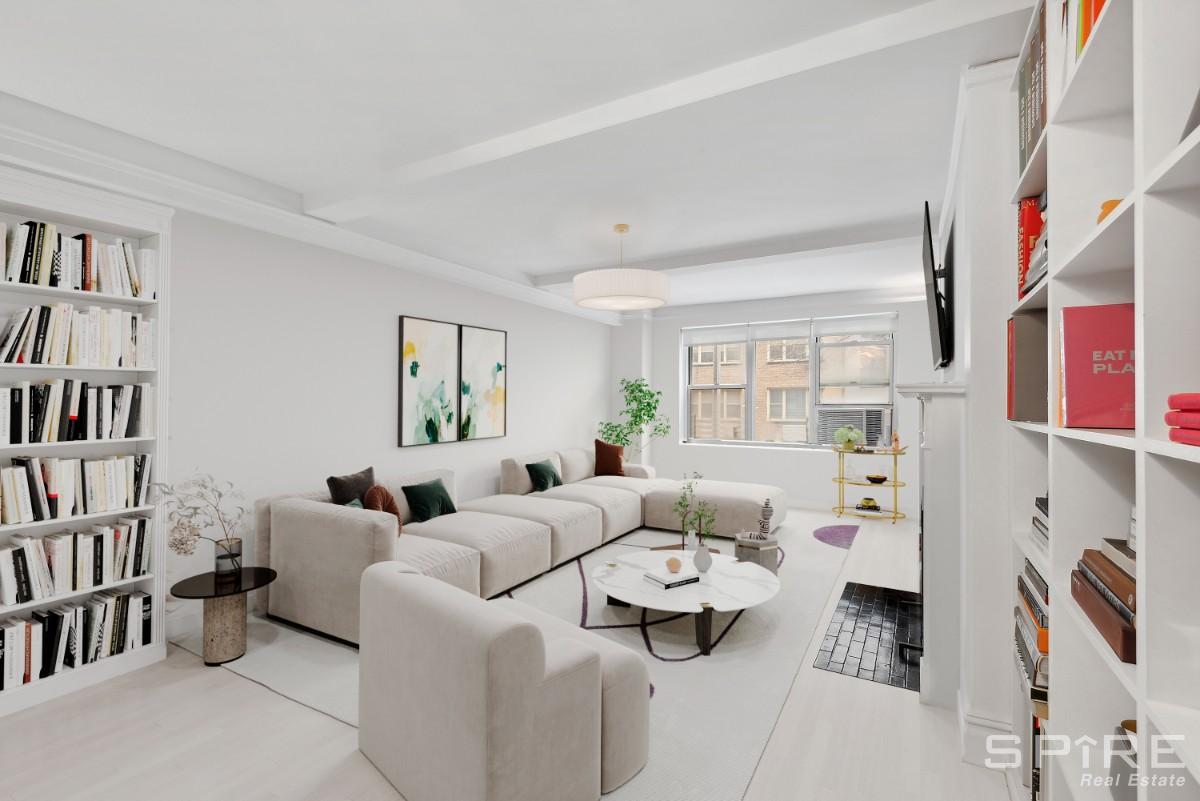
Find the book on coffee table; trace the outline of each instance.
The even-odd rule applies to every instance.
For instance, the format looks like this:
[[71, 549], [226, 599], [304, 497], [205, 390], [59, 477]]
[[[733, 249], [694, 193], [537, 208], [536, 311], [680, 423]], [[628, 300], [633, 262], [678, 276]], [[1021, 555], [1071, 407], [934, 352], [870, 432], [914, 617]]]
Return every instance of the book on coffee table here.
[[686, 572], [672, 573], [664, 568], [655, 570], [647, 571], [644, 574], [645, 579], [656, 586], [665, 589], [669, 589], [699, 582], [699, 572]]

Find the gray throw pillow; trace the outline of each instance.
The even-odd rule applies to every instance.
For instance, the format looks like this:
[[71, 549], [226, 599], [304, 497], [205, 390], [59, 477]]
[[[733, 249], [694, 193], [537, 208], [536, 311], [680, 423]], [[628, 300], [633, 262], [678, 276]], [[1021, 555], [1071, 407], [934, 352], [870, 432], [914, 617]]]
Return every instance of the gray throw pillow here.
[[368, 489], [375, 485], [373, 465], [357, 473], [345, 476], [331, 476], [327, 478], [327, 485], [332, 503], [339, 505], [345, 505], [352, 501], [356, 500], [361, 503]]

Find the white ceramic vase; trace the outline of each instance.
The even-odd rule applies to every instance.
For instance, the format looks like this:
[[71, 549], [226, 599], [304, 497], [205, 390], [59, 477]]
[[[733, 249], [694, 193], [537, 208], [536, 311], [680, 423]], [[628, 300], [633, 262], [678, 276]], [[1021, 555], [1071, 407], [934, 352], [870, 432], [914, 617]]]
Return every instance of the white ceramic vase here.
[[699, 573], [703, 574], [707, 572], [712, 564], [712, 559], [711, 554], [707, 546], [700, 542], [695, 549], [693, 555], [694, 565]]

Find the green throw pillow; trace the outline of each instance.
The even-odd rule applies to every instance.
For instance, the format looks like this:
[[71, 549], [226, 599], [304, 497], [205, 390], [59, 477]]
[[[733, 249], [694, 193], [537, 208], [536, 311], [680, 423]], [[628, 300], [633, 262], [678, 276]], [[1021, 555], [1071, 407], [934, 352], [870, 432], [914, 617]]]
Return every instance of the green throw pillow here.
[[561, 478], [550, 460], [545, 460], [539, 463], [527, 464], [526, 468], [535, 491], [544, 491], [563, 484]]
[[414, 522], [422, 522], [446, 514], [451, 514], [457, 511], [441, 479], [436, 479], [424, 483], [401, 487], [412, 514]]
[[343, 506], [360, 509], [364, 508], [362, 501], [356, 498], [346, 503], [342, 504]]

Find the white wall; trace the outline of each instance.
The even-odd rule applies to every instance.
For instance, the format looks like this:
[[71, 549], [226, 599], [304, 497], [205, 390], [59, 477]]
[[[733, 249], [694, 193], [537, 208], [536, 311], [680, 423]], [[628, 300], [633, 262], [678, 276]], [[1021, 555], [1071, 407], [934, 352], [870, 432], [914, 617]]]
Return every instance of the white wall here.
[[[609, 414], [609, 326], [578, 318], [189, 213], [176, 214], [173, 231], [170, 441], [171, 481], [199, 470], [233, 481], [249, 501], [266, 494], [323, 488], [326, 476], [353, 472], [372, 464], [380, 477], [439, 467], [455, 469], [459, 497], [471, 498], [497, 491], [499, 459], [507, 455], [590, 443], [598, 422]], [[508, 435], [501, 439], [397, 448], [398, 318], [402, 313], [508, 330]], [[205, 548], [188, 562], [174, 556], [168, 571], [177, 576], [211, 568], [211, 553]], [[245, 549], [253, 554], [252, 534]]]
[[[668, 308], [654, 315], [652, 329], [651, 385], [663, 392], [663, 407], [672, 419], [672, 435], [653, 444], [650, 461], [663, 477], [677, 477], [694, 470], [709, 478], [773, 484], [785, 488], [790, 505], [819, 509], [832, 507], [836, 502], [836, 488], [831, 480], [836, 471], [836, 456], [827, 449], [817, 449], [691, 444], [680, 442], [686, 432], [685, 419], [681, 419], [679, 338], [681, 327], [701, 325], [895, 311], [900, 313], [895, 349], [897, 383], [933, 381], [932, 359], [924, 301], [903, 300], [866, 302], [859, 293], [852, 295], [798, 297], [761, 301]], [[910, 484], [901, 491], [901, 510], [915, 515], [917, 507], [917, 458], [914, 447], [901, 461], [902, 479]], [[894, 420], [903, 442], [915, 446], [919, 410], [916, 400], [899, 399]], [[629, 342], [633, 338], [614, 333], [614, 366], [621, 362], [616, 342]]]

